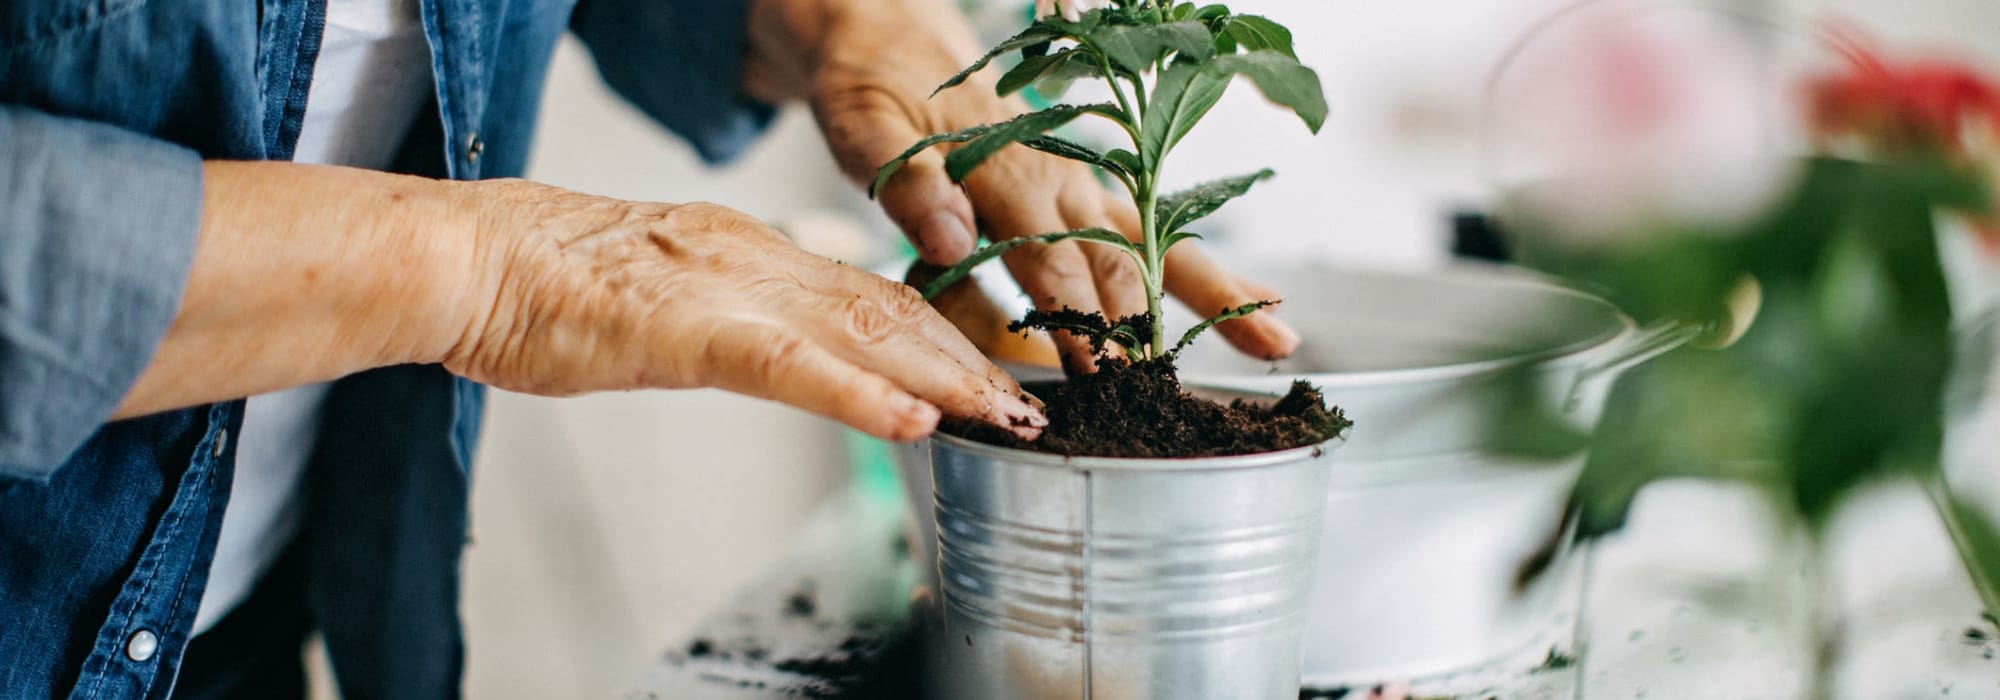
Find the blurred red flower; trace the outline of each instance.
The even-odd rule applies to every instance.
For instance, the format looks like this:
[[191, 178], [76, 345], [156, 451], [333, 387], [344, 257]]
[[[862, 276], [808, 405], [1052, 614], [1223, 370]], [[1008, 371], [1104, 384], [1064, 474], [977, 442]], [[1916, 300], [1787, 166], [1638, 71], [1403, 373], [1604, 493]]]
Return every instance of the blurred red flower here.
[[[1815, 138], [1824, 149], [1858, 145], [1871, 155], [1891, 158], [1914, 155], [1943, 155], [1954, 162], [1980, 169], [1993, 184], [1993, 170], [2000, 161], [2000, 82], [1964, 63], [1932, 58], [1897, 61], [1886, 60], [1870, 41], [1851, 29], [1830, 26], [1826, 32], [1832, 45], [1847, 61], [1842, 70], [1818, 76], [1808, 83], [1810, 118]], [[1988, 250], [2000, 256], [2000, 211], [1966, 212]], [[2000, 190], [1995, 190], [1994, 205], [2000, 207]]]

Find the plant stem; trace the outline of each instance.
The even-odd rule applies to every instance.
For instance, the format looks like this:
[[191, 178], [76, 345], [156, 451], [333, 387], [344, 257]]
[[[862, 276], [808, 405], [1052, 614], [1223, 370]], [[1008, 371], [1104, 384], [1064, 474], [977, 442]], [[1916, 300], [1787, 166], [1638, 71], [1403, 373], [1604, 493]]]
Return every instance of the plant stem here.
[[[1121, 124], [1136, 141], [1139, 132], [1137, 128], [1138, 121], [1143, 118], [1142, 112], [1135, 112], [1133, 104], [1128, 98], [1119, 81], [1107, 57], [1101, 52], [1095, 52], [1100, 66], [1104, 73], [1108, 77], [1107, 82], [1113, 92], [1119, 106], [1134, 122], [1130, 124]], [[1143, 98], [1145, 93], [1141, 90], [1139, 94]]]
[[1941, 472], [1933, 472], [1922, 477], [1925, 489], [1948, 534], [1966, 572], [1988, 615], [2000, 616], [2000, 581], [1994, 581], [1982, 564], [1982, 559], [1971, 549], [1965, 529], [1959, 517], [1948, 486]]
[[[1138, 112], [1134, 114], [1137, 121], [1142, 122], [1146, 115], [1148, 91], [1142, 74], [1133, 74], [1131, 78], [1136, 93], [1141, 99], [1137, 102]], [[1118, 81], [1115, 76], [1109, 80], [1115, 89], [1118, 89]]]
[[1160, 250], [1161, 235], [1158, 229], [1157, 210], [1158, 165], [1152, 171], [1142, 175], [1138, 200], [1144, 256], [1146, 263], [1141, 271], [1148, 304], [1148, 312], [1152, 318], [1152, 337], [1146, 349], [1146, 356], [1151, 359], [1166, 351], [1163, 313], [1162, 315], [1163, 257], [1164, 251]]

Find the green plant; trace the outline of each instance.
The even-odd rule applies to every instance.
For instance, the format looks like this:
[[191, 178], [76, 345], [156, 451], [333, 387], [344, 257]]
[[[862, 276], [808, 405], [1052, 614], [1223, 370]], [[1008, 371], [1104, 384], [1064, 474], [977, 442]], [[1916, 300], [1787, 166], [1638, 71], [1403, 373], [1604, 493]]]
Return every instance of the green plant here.
[[[1220, 322], [1255, 312], [1272, 301], [1222, 310], [1169, 348], [1160, 322], [1166, 251], [1176, 244], [1199, 237], [1185, 229], [1273, 174], [1270, 170], [1218, 180], [1179, 193], [1161, 194], [1161, 172], [1169, 154], [1214, 106], [1237, 76], [1248, 78], [1266, 98], [1296, 113], [1315, 134], [1326, 117], [1327, 107], [1317, 73], [1297, 61], [1290, 30], [1264, 17], [1231, 13], [1227, 7], [1161, 0], [1115, 0], [1112, 6], [1083, 13], [1076, 22], [1053, 16], [1039, 20], [939, 86], [938, 91], [957, 87], [1005, 53], [1020, 51], [1021, 62], [998, 79], [997, 90], [1004, 97], [1034, 85], [1044, 94], [1056, 94], [1071, 81], [1094, 78], [1107, 84], [1116, 103], [1055, 106], [1005, 121], [927, 137], [880, 169], [871, 194], [913, 157], [933, 147], [950, 146], [945, 159], [948, 176], [959, 182], [994, 154], [1016, 145], [1089, 164], [1129, 193], [1140, 215], [1141, 230], [1127, 234], [1099, 228], [1055, 232], [994, 242], [938, 276], [924, 292], [930, 298], [964, 278], [974, 267], [1018, 247], [1073, 239], [1119, 248], [1137, 264], [1148, 302], [1148, 318], [1062, 323], [1059, 315], [1031, 315], [1026, 324], [1082, 334], [1101, 347], [1108, 341], [1120, 343], [1132, 360], [1171, 358], [1200, 332]], [[1110, 120], [1130, 138], [1130, 147], [1100, 151], [1050, 133], [1086, 116]]]
[[1762, 484], [1781, 496], [1818, 534], [1855, 489], [1883, 479], [1911, 479], [1925, 487], [1989, 616], [2000, 622], [2000, 518], [1949, 487], [1942, 460], [1947, 417], [1986, 394], [1994, 348], [1977, 344], [1978, 323], [2000, 310], [1955, 309], [1941, 256], [1940, 221], [1963, 221], [1987, 252], [2000, 257], [2000, 150], [2000, 82], [1950, 62], [1889, 60], [1850, 38], [1837, 43], [1848, 65], [1808, 82], [1811, 120], [1822, 154], [1800, 160], [1794, 187], [1758, 219], [1735, 225], [1666, 224], [1615, 247], [1565, 249], [1526, 221], [1515, 232], [1524, 263], [1597, 287], [1639, 317], [1707, 318], [1723, 307], [1736, 281], [1747, 274], [1761, 283], [1764, 309], [1740, 343], [1724, 351], [1670, 356], [1621, 383], [1611, 397], [1576, 494], [1583, 533], [1596, 535], [1619, 527], [1641, 486], [1676, 476], [1722, 477]]

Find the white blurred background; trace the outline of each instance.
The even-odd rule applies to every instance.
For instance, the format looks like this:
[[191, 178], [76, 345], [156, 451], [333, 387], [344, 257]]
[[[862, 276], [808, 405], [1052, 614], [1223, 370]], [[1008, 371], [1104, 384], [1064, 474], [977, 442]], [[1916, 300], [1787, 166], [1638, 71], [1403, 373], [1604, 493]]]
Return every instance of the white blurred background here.
[[[476, 471], [474, 542], [467, 559], [465, 612], [469, 642], [469, 698], [571, 698], [615, 696], [641, 666], [783, 553], [814, 504], [852, 477], [840, 428], [773, 404], [702, 391], [607, 395], [559, 401], [493, 393]], [[1417, 3], [1339, 2], [1332, 0], [1234, 0], [1232, 8], [1269, 15], [1295, 28], [1302, 58], [1321, 72], [1333, 110], [1321, 135], [1312, 138], [1288, 115], [1261, 105], [1252, 90], [1238, 88], [1181, 150], [1172, 168], [1183, 181], [1274, 167], [1280, 176], [1220, 215], [1209, 238], [1230, 259], [1309, 258], [1368, 265], [1426, 265], [1446, 257], [1449, 214], [1489, 200], [1476, 157], [1482, 86], [1505, 48], [1539, 19], [1570, 3], [1559, 0], [1433, 0]], [[581, 48], [570, 40], [557, 52], [529, 177], [574, 189], [630, 199], [721, 202], [772, 221], [814, 249], [852, 261], [892, 250], [892, 233], [834, 171], [807, 113], [789, 110], [747, 156], [724, 168], [705, 169], [689, 149], [606, 91]], [[2000, 4], [1990, 0], [1791, 0], [1760, 5], [1777, 15], [1833, 12], [1866, 28], [1888, 45], [1983, 50], [1990, 67], [2000, 55]], [[994, 0], [985, 12], [1002, 34], [1015, 27], [1028, 0]]]

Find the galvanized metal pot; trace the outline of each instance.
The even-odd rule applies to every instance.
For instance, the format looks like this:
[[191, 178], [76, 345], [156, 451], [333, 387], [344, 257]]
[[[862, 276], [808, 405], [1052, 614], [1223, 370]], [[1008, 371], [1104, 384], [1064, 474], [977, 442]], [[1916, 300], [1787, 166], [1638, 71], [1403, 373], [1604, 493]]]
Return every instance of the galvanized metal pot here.
[[966, 700], [1124, 699], [1289, 700], [1299, 692], [1301, 646], [1329, 473], [1325, 446], [1246, 456], [1176, 460], [1065, 457], [991, 446], [941, 434], [928, 441], [934, 493], [939, 608], [931, 645], [935, 695]]

